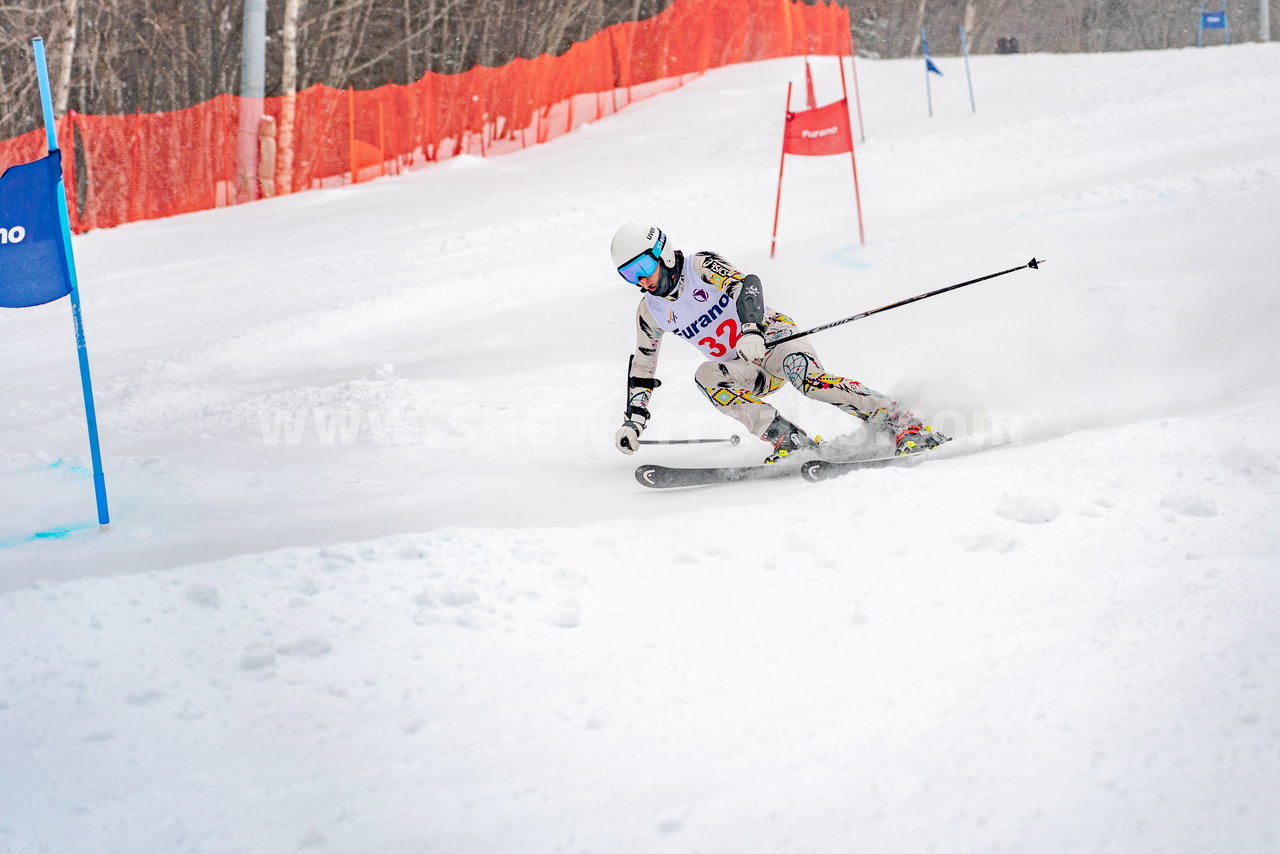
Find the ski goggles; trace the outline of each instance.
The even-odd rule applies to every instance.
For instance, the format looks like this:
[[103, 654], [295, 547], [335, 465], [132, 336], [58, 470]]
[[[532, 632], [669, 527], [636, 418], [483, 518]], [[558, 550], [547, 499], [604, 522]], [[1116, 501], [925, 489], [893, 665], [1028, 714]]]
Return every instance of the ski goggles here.
[[665, 233], [659, 232], [659, 236], [653, 248], [647, 249], [618, 267], [619, 274], [628, 282], [632, 284], [638, 284], [640, 279], [650, 277], [658, 267], [661, 254], [665, 246], [666, 238]]

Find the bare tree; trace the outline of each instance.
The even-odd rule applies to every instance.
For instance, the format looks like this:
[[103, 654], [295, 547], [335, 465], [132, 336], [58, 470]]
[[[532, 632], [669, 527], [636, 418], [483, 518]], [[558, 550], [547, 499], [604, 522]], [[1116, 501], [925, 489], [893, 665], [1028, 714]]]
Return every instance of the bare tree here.
[[283, 13], [281, 87], [283, 97], [278, 142], [281, 163], [278, 173], [278, 190], [287, 193], [292, 191], [292, 183], [294, 152], [294, 128], [296, 117], [296, 99], [298, 76], [297, 60], [298, 56], [298, 22], [302, 7], [302, 0], [285, 0]]
[[40, 7], [30, 3], [0, 5], [0, 138], [12, 137], [37, 128], [39, 124], [40, 108], [37, 82], [33, 73], [31, 40], [32, 36], [51, 31], [57, 10]]
[[65, 115], [67, 111], [71, 87], [71, 77], [76, 43], [78, 0], [64, 0], [63, 9], [62, 36], [59, 40], [58, 49], [58, 72], [53, 89], [54, 113], [59, 116]]

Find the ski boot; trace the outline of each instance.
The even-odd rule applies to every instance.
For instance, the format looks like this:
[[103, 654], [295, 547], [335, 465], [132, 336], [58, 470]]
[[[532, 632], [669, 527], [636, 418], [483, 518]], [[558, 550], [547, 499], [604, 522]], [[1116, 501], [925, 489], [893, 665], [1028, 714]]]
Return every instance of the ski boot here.
[[811, 438], [800, 428], [778, 414], [760, 438], [772, 445], [773, 449], [763, 462], [767, 464], [773, 464], [798, 451], [812, 450], [818, 447], [821, 437]]
[[897, 433], [895, 439], [896, 445], [895, 454], [901, 456], [918, 453], [934, 448], [950, 440], [946, 435], [933, 431], [931, 427], [916, 424], [909, 426]]

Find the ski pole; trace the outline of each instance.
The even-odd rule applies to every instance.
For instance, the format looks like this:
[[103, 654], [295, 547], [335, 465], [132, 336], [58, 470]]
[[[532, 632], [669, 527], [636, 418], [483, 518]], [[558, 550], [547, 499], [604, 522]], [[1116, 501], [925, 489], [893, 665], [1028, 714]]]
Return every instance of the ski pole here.
[[741, 440], [738, 435], [733, 435], [726, 439], [683, 439], [661, 440], [639, 440], [639, 444], [644, 445], [670, 445], [693, 444], [727, 443], [735, 445], [739, 444]]
[[1042, 259], [1038, 260], [1033, 257], [1027, 264], [983, 276], [904, 299], [881, 307], [862, 312], [846, 318], [822, 325], [767, 343], [766, 347], [771, 348], [785, 342], [791, 341], [850, 322], [963, 287], [1028, 268], [1037, 269], [1046, 261]]

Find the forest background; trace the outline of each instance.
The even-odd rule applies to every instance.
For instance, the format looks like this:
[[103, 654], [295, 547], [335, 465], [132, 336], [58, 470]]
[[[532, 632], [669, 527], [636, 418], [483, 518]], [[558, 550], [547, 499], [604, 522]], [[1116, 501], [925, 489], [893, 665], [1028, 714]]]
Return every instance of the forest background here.
[[[223, 93], [239, 94], [241, 35], [245, 0], [18, 0], [0, 4], [0, 140], [32, 130], [39, 114], [35, 79], [30, 66], [30, 39], [41, 35], [48, 45], [55, 113], [76, 112], [99, 115], [169, 111], [201, 103]], [[477, 65], [500, 66], [515, 58], [560, 53], [609, 25], [652, 17], [678, 0], [267, 0], [267, 96], [290, 94], [316, 83], [367, 90], [388, 83], [410, 83], [427, 72], [456, 73]], [[964, 25], [971, 53], [994, 53], [1001, 38], [1014, 37], [1023, 52], [1079, 52], [1187, 47], [1195, 44], [1199, 6], [1192, 0], [1072, 0], [1051, 4], [1021, 0], [874, 0], [849, 4], [844, 0], [796, 0], [850, 6], [855, 45], [860, 56], [890, 58], [918, 53], [920, 26], [927, 26], [933, 55], [958, 55], [960, 26]], [[1280, 19], [1280, 0], [1225, 0], [1233, 42], [1259, 39], [1262, 1], [1270, 3], [1270, 17]], [[1220, 30], [1209, 35], [1211, 45], [1222, 42]]]

